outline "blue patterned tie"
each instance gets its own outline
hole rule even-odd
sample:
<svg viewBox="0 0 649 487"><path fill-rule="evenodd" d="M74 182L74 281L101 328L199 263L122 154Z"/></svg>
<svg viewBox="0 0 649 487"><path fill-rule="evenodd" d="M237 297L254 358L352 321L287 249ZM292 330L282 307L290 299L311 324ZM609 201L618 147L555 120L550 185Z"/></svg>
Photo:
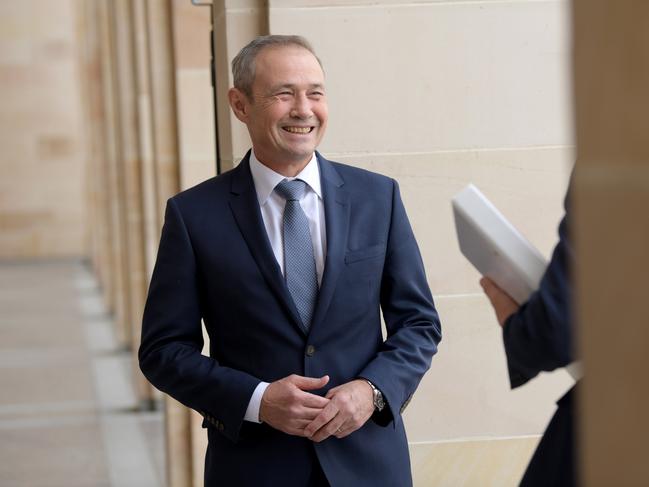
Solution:
<svg viewBox="0 0 649 487"><path fill-rule="evenodd" d="M292 297L304 326L307 332L310 326L317 298L318 286L313 247L308 220L299 202L306 190L306 182L297 179L290 181L285 179L275 187L275 191L286 200L283 219L283 237L285 277L288 289Z"/></svg>

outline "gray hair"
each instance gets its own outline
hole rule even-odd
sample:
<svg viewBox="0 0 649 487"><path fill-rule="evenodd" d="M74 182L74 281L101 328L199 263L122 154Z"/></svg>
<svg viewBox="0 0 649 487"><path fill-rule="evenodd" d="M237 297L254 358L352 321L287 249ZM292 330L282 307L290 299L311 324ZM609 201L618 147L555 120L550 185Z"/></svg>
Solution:
<svg viewBox="0 0 649 487"><path fill-rule="evenodd" d="M310 52L316 59L322 69L322 64L311 45L304 37L296 35L268 35L257 37L244 47L241 50L232 61L232 70L234 87L241 91L252 101L252 87L255 77L255 61L256 57L264 48L275 47L295 46L303 48Z"/></svg>

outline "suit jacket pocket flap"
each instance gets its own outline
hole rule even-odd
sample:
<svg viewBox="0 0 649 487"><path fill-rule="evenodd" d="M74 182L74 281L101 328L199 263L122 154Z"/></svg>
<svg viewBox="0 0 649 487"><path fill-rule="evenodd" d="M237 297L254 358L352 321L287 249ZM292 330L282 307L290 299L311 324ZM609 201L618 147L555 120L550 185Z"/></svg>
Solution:
<svg viewBox="0 0 649 487"><path fill-rule="evenodd" d="M384 254L385 249L383 244L378 244L369 247L357 250L352 251L348 251L345 256L345 263L348 264L380 256Z"/></svg>

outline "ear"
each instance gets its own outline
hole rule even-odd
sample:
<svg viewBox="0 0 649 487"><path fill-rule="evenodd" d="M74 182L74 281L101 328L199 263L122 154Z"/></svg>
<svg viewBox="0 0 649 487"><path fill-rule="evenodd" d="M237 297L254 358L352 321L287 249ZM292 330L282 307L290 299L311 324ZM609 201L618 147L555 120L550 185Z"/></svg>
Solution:
<svg viewBox="0 0 649 487"><path fill-rule="evenodd" d="M246 124L248 123L248 106L250 102L245 94L236 88L231 88L228 92L229 103L234 114L240 121Z"/></svg>

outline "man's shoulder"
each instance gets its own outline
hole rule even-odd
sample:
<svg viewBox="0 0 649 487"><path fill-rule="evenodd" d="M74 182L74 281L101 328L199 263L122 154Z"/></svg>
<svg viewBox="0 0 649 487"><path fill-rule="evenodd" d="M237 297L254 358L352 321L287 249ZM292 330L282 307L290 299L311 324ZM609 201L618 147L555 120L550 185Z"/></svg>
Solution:
<svg viewBox="0 0 649 487"><path fill-rule="evenodd" d="M195 185L181 191L172 197L174 202L182 205L200 203L206 200L213 200L222 198L230 192L232 171L230 170L220 175L214 176Z"/></svg>
<svg viewBox="0 0 649 487"><path fill-rule="evenodd" d="M395 182L393 178L370 170L347 163L343 163L322 158L325 164L329 164L334 171L339 175L346 184L354 184L369 185L388 188L392 188Z"/></svg>

